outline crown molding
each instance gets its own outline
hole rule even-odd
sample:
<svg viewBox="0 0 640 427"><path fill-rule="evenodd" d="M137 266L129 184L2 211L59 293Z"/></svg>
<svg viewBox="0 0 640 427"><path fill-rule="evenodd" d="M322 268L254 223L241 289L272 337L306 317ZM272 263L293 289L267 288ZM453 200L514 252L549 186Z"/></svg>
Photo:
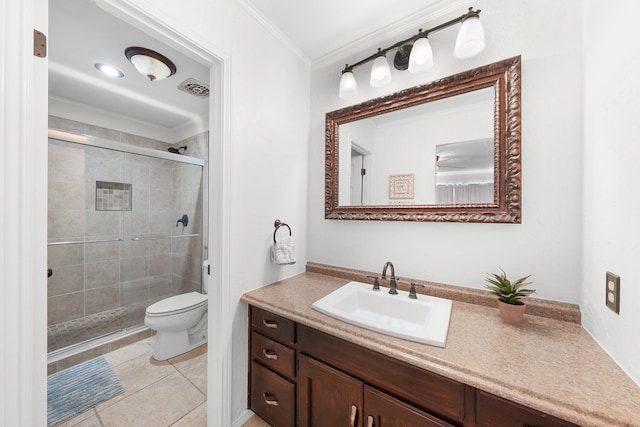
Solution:
<svg viewBox="0 0 640 427"><path fill-rule="evenodd" d="M236 0L237 3L255 19L272 35L289 49L293 53L308 66L311 66L312 60L301 50L283 33L272 23L257 9L252 4L245 0Z"/></svg>

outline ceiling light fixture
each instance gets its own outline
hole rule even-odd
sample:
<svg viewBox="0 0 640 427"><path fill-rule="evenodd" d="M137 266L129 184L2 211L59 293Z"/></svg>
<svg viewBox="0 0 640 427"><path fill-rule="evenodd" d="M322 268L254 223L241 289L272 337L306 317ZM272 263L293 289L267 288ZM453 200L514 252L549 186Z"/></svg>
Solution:
<svg viewBox="0 0 640 427"><path fill-rule="evenodd" d="M176 73L176 67L171 60L159 53L149 49L141 47L128 47L125 51L125 55L127 58L141 74L147 77L152 81L157 80L161 80L171 76Z"/></svg>
<svg viewBox="0 0 640 427"><path fill-rule="evenodd" d="M391 82L391 75L389 65L386 59L386 53L391 50L398 49L394 58L394 67L398 70L407 70L411 73L421 73L426 71L434 65L433 52L428 38L429 34L459 23L462 24L457 37L454 54L457 58L468 58L481 52L485 46L485 40L484 31L479 19L481 10L474 10L471 6L466 13L456 18L424 31L419 30L418 34L398 42L391 46L384 49L379 48L378 52L352 65L346 65L342 72L339 95L342 100L357 94L357 85L353 72L354 68L369 62L373 61L370 77L370 85L374 87L381 87Z"/></svg>
<svg viewBox="0 0 640 427"><path fill-rule="evenodd" d="M120 70L119 69L107 64L101 63L96 63L94 67L103 73L111 77L119 78L123 78L124 77L124 73Z"/></svg>

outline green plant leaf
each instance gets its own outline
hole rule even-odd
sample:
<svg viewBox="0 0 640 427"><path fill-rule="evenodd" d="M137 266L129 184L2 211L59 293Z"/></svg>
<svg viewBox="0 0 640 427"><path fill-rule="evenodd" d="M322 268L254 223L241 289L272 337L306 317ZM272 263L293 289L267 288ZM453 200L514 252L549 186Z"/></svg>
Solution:
<svg viewBox="0 0 640 427"><path fill-rule="evenodd" d="M529 279L530 275L518 279L512 282L508 279L505 272L500 268L502 274L492 273L488 273L488 277L484 280L489 284L485 286L488 293L496 296L501 300L509 304L518 304L520 299L533 293L535 290L525 288L532 283L526 281Z"/></svg>

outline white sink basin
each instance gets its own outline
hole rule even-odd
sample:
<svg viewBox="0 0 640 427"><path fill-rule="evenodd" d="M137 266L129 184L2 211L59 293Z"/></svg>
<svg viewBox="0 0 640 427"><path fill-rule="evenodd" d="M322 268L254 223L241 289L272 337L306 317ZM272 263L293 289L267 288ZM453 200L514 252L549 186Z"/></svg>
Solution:
<svg viewBox="0 0 640 427"><path fill-rule="evenodd" d="M312 304L312 308L325 314L351 324L392 336L412 341L440 347L445 346L449 325L452 304L451 300L418 294L418 299L410 299L407 292L399 290L397 295L388 295L388 288L382 286L380 291L372 291L372 285L352 281L317 301Z"/></svg>

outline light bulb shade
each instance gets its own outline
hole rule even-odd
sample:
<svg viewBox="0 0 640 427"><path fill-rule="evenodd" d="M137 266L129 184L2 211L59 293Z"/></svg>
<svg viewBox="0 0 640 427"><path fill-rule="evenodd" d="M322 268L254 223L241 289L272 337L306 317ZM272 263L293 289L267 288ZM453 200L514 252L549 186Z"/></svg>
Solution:
<svg viewBox="0 0 640 427"><path fill-rule="evenodd" d="M381 87L385 86L390 83L392 79L391 74L389 63L384 55L379 55L381 56L376 57L373 63L371 71L370 80L370 85L373 87Z"/></svg>
<svg viewBox="0 0 640 427"><path fill-rule="evenodd" d="M164 79L176 73L176 67L168 58L156 52L149 49L138 47L130 47L125 50L125 55L139 72L150 79L151 81Z"/></svg>
<svg viewBox="0 0 640 427"><path fill-rule="evenodd" d="M424 72L430 69L434 64L432 48L427 37L421 37L414 42L409 59L409 64L408 71L413 74L416 74Z"/></svg>
<svg viewBox="0 0 640 427"><path fill-rule="evenodd" d="M339 93L339 97L342 99L347 99L357 94L357 84L354 76L351 71L343 72L340 82Z"/></svg>
<svg viewBox="0 0 640 427"><path fill-rule="evenodd" d="M485 46L485 37L484 30L480 22L479 17L473 16L464 20L457 36L454 55L459 58L466 58L471 57L481 52Z"/></svg>

